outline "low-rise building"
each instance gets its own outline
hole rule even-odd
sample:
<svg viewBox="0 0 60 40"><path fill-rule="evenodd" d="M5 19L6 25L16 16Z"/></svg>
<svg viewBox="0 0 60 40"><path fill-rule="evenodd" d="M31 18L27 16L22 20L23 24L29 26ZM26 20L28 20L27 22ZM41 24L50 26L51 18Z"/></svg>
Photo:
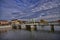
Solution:
<svg viewBox="0 0 60 40"><path fill-rule="evenodd" d="M10 23L6 20L0 20L0 25L8 25Z"/></svg>

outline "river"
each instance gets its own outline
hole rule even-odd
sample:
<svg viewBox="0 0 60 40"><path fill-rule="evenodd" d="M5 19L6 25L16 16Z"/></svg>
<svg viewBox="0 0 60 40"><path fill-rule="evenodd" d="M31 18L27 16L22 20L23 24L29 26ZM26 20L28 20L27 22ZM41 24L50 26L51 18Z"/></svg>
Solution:
<svg viewBox="0 0 60 40"><path fill-rule="evenodd" d="M56 26L54 27L55 31L56 32L50 32L50 26L48 27L49 26L44 26L43 28L38 26L37 29L38 30L32 31L19 29L13 30L13 29L6 32L0 33L0 40L60 40L60 26ZM42 29L43 29L43 30L42 31Z"/></svg>

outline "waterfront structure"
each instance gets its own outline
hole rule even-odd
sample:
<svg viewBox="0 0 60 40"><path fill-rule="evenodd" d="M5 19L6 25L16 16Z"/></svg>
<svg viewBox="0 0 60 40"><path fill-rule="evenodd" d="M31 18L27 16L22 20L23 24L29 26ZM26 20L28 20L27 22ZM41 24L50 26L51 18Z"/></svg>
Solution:
<svg viewBox="0 0 60 40"><path fill-rule="evenodd" d="M57 21L52 21L48 22L49 25L54 24L52 25L60 26L60 20L55 20Z"/></svg>
<svg viewBox="0 0 60 40"><path fill-rule="evenodd" d="M9 25L9 22L6 20L0 20L0 25Z"/></svg>
<svg viewBox="0 0 60 40"><path fill-rule="evenodd" d="M10 23L21 24L24 22L20 20L15 19L10 21L12 22Z"/></svg>

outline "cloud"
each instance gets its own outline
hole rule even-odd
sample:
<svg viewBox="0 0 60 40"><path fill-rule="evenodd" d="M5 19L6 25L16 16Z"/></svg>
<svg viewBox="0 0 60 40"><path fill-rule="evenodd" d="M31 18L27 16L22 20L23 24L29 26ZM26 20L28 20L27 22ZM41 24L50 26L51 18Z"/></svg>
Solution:
<svg viewBox="0 0 60 40"><path fill-rule="evenodd" d="M45 19L45 18L50 19L48 18L53 18L57 17L55 18L60 17L57 15L60 15L60 4L59 0L27 0L29 1L25 0L0 0L0 13L1 11L0 16L0 21L1 19L5 20L3 19L9 20L15 18L23 20L25 20L26 17L26 20L29 20L30 17L32 19L33 18L37 20L42 18L41 17ZM54 15L54 16L53 17L53 15Z"/></svg>
<svg viewBox="0 0 60 40"><path fill-rule="evenodd" d="M33 9L32 8L32 12L36 12L44 10L51 9L59 6L60 4L58 3L52 2L48 2L46 3L45 3L42 5Z"/></svg>

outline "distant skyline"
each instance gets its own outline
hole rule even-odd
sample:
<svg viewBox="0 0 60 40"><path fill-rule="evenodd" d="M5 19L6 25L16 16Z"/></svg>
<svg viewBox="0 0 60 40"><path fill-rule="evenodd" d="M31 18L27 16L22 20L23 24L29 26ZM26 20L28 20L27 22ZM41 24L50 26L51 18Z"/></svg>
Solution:
<svg viewBox="0 0 60 40"><path fill-rule="evenodd" d="M8 20L17 19L26 20L33 19L37 20L37 21L41 19L50 20L50 21L53 20L59 20L60 18L60 0L0 0L0 20Z"/></svg>

